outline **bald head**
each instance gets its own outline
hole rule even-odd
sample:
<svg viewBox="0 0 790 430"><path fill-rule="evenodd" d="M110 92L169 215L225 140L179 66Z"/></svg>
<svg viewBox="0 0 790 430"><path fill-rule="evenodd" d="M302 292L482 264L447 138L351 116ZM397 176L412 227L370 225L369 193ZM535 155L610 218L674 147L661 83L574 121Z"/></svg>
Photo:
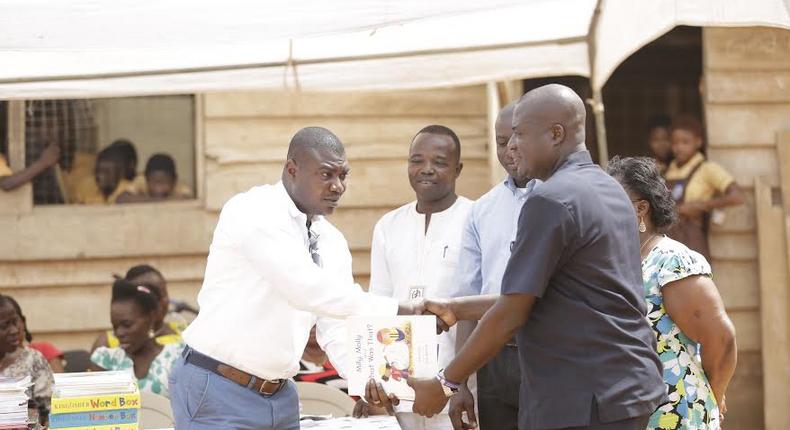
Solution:
<svg viewBox="0 0 790 430"><path fill-rule="evenodd" d="M292 138L290 142L287 157L289 159L298 161L306 155L314 155L318 152L327 152L337 156L345 155L345 150L343 145L338 137L328 129L321 127L305 127L298 131Z"/></svg>
<svg viewBox="0 0 790 430"><path fill-rule="evenodd" d="M508 140L512 134L512 130L513 116L516 104L516 102L512 102L504 107L498 114L496 120L495 124L497 139L500 135L503 136L507 136Z"/></svg>
<svg viewBox="0 0 790 430"><path fill-rule="evenodd" d="M584 102L571 88L557 84L550 84L535 89L525 94L515 107L512 124L515 138L511 140L511 146L515 153L514 158L519 166L519 172L533 178L547 179L561 162L570 154L585 148L585 128L586 114Z"/></svg>
<svg viewBox="0 0 790 430"><path fill-rule="evenodd" d="M585 131L586 113L584 101L569 87L558 84L549 84L535 89L526 93L518 103L514 113L514 126L523 121L529 121L536 125L549 127L555 124L563 126L566 137L572 145L585 142Z"/></svg>

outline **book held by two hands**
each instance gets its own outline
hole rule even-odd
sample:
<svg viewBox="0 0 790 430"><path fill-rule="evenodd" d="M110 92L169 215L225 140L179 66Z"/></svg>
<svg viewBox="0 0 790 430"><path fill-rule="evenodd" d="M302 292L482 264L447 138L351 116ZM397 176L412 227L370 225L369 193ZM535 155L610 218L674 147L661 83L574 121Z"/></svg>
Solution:
<svg viewBox="0 0 790 430"><path fill-rule="evenodd" d="M414 400L414 391L407 384L407 377L434 377L438 370L438 347L436 329L436 316L424 316L354 317L347 318L349 341L349 368L348 372L349 394L364 397L366 385L371 378L381 383L387 393L396 395L400 400Z"/></svg>

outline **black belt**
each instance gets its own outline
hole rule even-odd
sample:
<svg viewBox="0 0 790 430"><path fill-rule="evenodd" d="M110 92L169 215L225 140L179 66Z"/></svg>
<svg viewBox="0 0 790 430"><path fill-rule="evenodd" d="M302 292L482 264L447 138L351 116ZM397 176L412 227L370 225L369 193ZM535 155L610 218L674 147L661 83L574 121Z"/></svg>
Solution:
<svg viewBox="0 0 790 430"><path fill-rule="evenodd" d="M187 346L182 354L185 359L185 362L202 368L212 372L266 397L274 395L284 386L287 381L282 379L276 380L268 380L254 376L198 352Z"/></svg>

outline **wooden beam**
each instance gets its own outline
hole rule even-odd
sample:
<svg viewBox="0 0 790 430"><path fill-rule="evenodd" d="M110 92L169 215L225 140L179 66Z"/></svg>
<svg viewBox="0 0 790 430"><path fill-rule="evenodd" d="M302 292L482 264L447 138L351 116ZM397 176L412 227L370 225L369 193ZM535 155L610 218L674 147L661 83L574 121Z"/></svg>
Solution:
<svg viewBox="0 0 790 430"><path fill-rule="evenodd" d="M755 198L757 222L759 261L762 352L763 368L766 376L763 381L765 429L790 429L790 410L786 403L790 395L790 367L786 358L790 355L790 337L788 333L788 315L790 311L788 291L788 261L787 242L790 238L787 233L790 225L781 206L774 204L772 190L769 179L758 176L755 180ZM779 156L787 156L787 151L782 151ZM779 161L784 165L789 165L790 161ZM790 146L790 138L783 143Z"/></svg>
<svg viewBox="0 0 790 430"><path fill-rule="evenodd" d="M14 100L8 102L7 122L8 126L7 135L8 141L8 161L11 168L16 172L25 168L25 102L20 100ZM17 215L29 213L33 207L33 198L32 185L28 183L11 192L0 192L0 214L10 214Z"/></svg>

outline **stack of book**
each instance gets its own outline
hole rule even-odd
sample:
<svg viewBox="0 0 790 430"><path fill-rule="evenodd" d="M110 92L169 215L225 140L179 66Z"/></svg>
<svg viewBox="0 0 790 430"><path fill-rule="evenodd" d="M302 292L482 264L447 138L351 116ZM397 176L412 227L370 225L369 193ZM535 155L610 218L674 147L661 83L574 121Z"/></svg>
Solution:
<svg viewBox="0 0 790 430"><path fill-rule="evenodd" d="M49 423L50 429L89 430L138 430L141 401L139 391L133 374L125 371L115 372L100 372L55 374L55 378Z"/></svg>
<svg viewBox="0 0 790 430"><path fill-rule="evenodd" d="M28 376L23 378L10 378L0 377L0 429L7 430L28 429L28 405L29 399L27 394L27 390L31 385L31 378Z"/></svg>

